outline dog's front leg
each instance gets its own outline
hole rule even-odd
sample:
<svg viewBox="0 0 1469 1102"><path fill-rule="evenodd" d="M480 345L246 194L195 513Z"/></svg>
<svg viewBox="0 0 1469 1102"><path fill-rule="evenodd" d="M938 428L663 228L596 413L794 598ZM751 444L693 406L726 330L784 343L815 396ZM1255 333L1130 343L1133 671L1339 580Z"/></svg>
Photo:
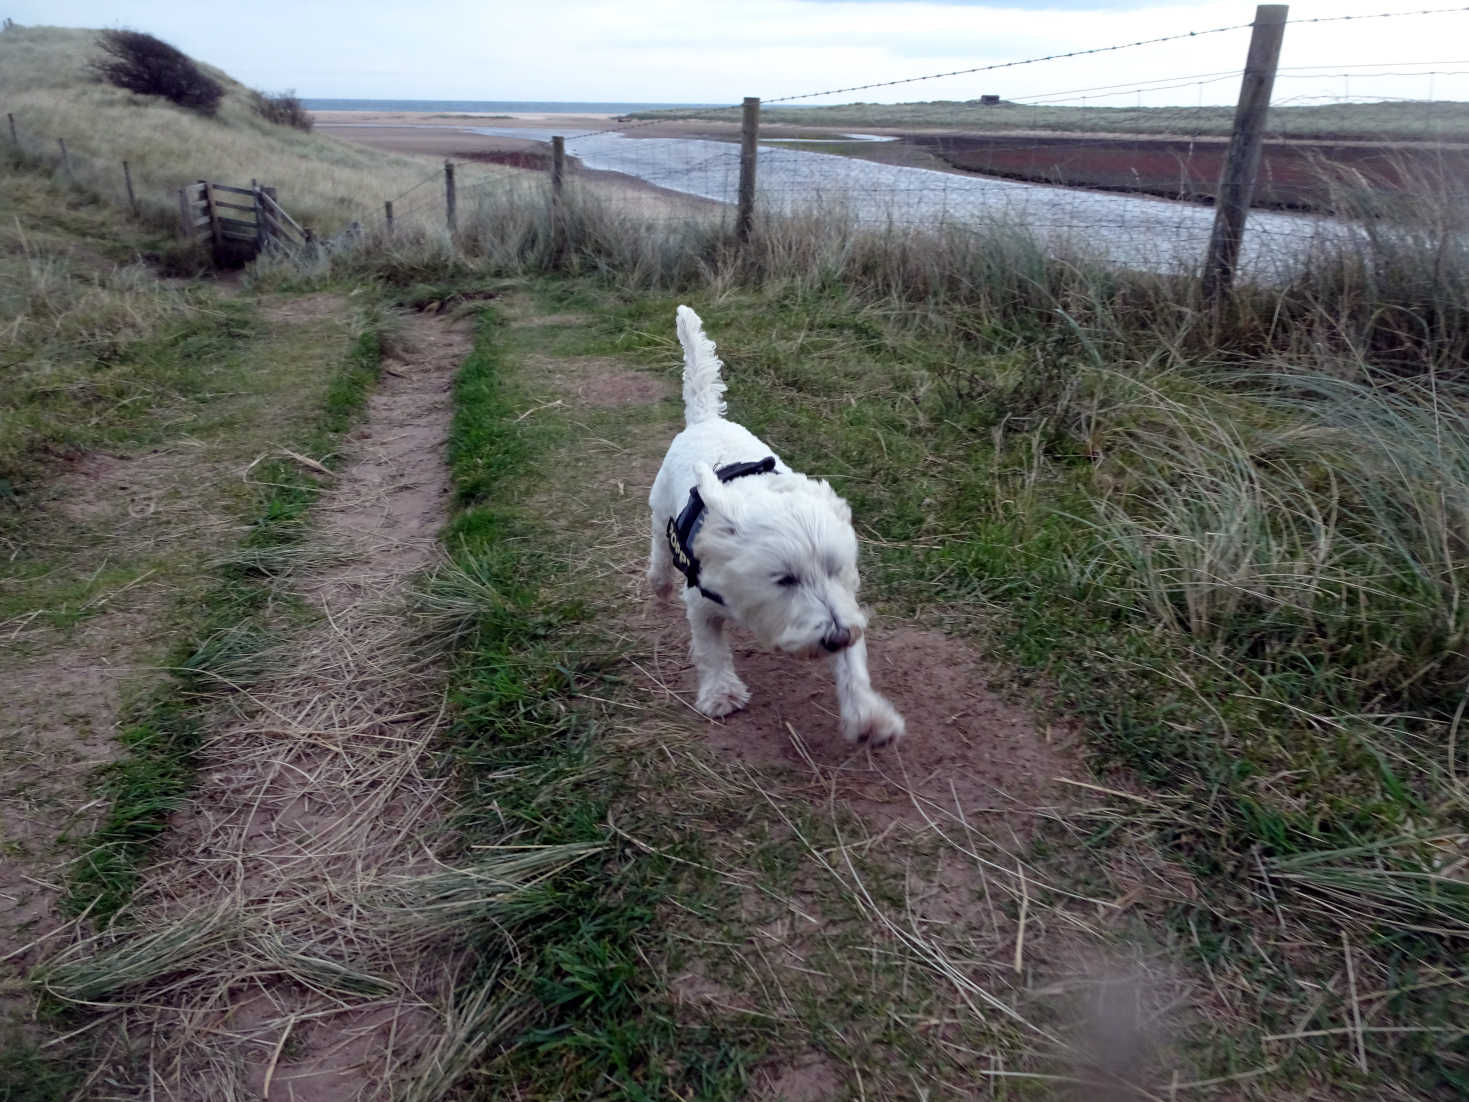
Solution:
<svg viewBox="0 0 1469 1102"><path fill-rule="evenodd" d="M832 656L832 664L839 705L843 736L852 743L868 742L873 746L880 746L905 734L905 721L886 699L871 687L867 663L865 636Z"/></svg>
<svg viewBox="0 0 1469 1102"><path fill-rule="evenodd" d="M743 707L749 699L749 691L735 672L732 655L724 631L726 617L720 607L702 596L697 589L690 588L685 591L685 603L691 631L691 655L697 671L698 687L696 706L701 713L716 718L727 715Z"/></svg>

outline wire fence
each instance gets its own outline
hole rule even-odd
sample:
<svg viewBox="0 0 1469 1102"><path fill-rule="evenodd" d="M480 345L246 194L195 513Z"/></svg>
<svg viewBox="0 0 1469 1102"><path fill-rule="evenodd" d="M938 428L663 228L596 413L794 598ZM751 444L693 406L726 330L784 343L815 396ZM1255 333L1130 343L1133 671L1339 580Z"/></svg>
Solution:
<svg viewBox="0 0 1469 1102"><path fill-rule="evenodd" d="M1218 190L1237 118L1233 100L1253 23L1244 22L949 71L771 97L762 101L753 201L760 216L835 220L857 228L948 233L995 225L1023 227L1053 249L1159 271L1198 269L1211 236ZM1460 35L1417 38L1430 57L1279 66L1239 269L1262 279L1299 262L1321 239L1344 232L1335 189L1354 183L1405 193L1469 179L1469 101L1469 64L1433 47ZM594 201L615 215L653 224L735 229L742 176L740 105L616 120L607 125L568 130L553 123L465 127L503 141L503 152L433 170L381 200L363 198L356 222L369 230L415 225L461 228L482 220L482 209L518 196L550 206L553 138L565 139L565 196ZM1386 23L1434 17L1463 31L1469 6L1291 20L1285 41L1323 33L1371 36ZM17 129L11 118L11 145L31 158L53 158L66 175L121 194L126 170ZM966 100L812 107L813 103L874 89L954 89L956 79L968 82ZM1142 80L1088 81L1074 66L1107 55L1125 55ZM1009 98L983 92L980 82L1023 72L1035 91Z"/></svg>
<svg viewBox="0 0 1469 1102"><path fill-rule="evenodd" d="M899 80L873 82L763 99L754 205L763 215L841 217L858 226L948 231L990 223L1019 224L1058 248L1088 252L1119 264L1160 269L1197 268L1212 230L1216 195L1235 121L1234 91L1242 81L1240 67L1170 68L1170 51L1208 36L1222 56L1243 63L1251 23L1242 23ZM1469 176L1469 105L1445 98L1455 90L1469 90L1469 61L1436 58L1286 66L1275 73L1275 91L1240 269L1261 276L1295 261L1338 227L1335 189L1356 181L1391 190ZM573 187L633 216L734 220L741 172L737 106L668 118L642 118L595 130L564 132ZM978 78L1125 50L1146 79L1110 84L1069 83L1061 72L1051 90L1009 101L802 109L798 104L874 89L912 88L961 76ZM1311 35L1334 23L1366 37L1385 21L1431 16L1463 19L1469 8L1449 7L1290 21L1287 35ZM479 132L549 143L555 127L484 128Z"/></svg>

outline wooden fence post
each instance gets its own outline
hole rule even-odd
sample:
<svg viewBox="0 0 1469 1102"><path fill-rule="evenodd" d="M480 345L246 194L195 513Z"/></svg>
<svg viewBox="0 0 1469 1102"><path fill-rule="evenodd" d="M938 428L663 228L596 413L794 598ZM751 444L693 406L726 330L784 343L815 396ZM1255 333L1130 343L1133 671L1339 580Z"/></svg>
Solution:
<svg viewBox="0 0 1469 1102"><path fill-rule="evenodd" d="M1204 264L1201 292L1206 303L1217 304L1230 289L1240 253L1247 213L1252 198L1261 156L1264 132L1288 11L1288 5L1266 4L1257 8L1231 139L1216 198L1216 215Z"/></svg>
<svg viewBox="0 0 1469 1102"><path fill-rule="evenodd" d="M757 147L760 101L758 97L746 97L743 101L743 107L736 239L742 242L749 240L753 227Z"/></svg>
<svg viewBox="0 0 1469 1102"><path fill-rule="evenodd" d="M387 200L385 204L386 233L391 237L394 227L394 223L393 200Z"/></svg>
<svg viewBox="0 0 1469 1102"><path fill-rule="evenodd" d="M565 139L561 136L552 136L551 189L553 208L559 208L562 200L565 159Z"/></svg>
<svg viewBox="0 0 1469 1102"><path fill-rule="evenodd" d="M255 240L257 255L264 253L269 243L270 235L264 207L263 193L257 179L252 178L251 183L252 201L256 223L256 229Z"/></svg>
<svg viewBox="0 0 1469 1102"><path fill-rule="evenodd" d="M452 237L457 231L456 196L455 190L454 165L446 160L444 168L445 176L446 216L447 228Z"/></svg>
<svg viewBox="0 0 1469 1102"><path fill-rule="evenodd" d="M218 248L222 246L223 238L222 227L219 220L219 214L214 199L211 186L207 180L200 180L199 182L205 207L210 223L211 233L214 246Z"/></svg>
<svg viewBox="0 0 1469 1102"><path fill-rule="evenodd" d="M139 216L139 209L135 194L130 172L130 167L128 161L124 160L122 164L126 190L130 208L134 217Z"/></svg>
<svg viewBox="0 0 1469 1102"><path fill-rule="evenodd" d="M10 134L13 146L18 152L20 145L16 125L13 113L7 113L9 125Z"/></svg>
<svg viewBox="0 0 1469 1102"><path fill-rule="evenodd" d="M61 156L61 163L68 180L73 180L70 162L68 152L63 138L58 138Z"/></svg>
<svg viewBox="0 0 1469 1102"><path fill-rule="evenodd" d="M553 251L558 263L564 254L567 243L563 203L563 197L565 154L564 136L552 136L551 181L551 207Z"/></svg>

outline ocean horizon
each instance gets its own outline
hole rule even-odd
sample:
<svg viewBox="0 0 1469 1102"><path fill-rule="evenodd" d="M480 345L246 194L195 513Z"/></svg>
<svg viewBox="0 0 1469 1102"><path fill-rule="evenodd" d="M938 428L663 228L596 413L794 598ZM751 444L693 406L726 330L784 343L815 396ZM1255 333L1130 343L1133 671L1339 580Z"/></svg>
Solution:
<svg viewBox="0 0 1469 1102"><path fill-rule="evenodd" d="M486 114L501 113L592 114L625 114L638 111L672 108L710 108L730 105L660 102L540 101L507 101L311 98L303 97L301 101L306 110L335 111L440 112Z"/></svg>

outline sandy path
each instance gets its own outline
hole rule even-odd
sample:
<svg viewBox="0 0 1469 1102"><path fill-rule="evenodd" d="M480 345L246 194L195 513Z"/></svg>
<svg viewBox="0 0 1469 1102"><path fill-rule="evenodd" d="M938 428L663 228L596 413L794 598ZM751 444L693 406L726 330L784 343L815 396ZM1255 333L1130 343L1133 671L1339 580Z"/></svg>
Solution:
<svg viewBox="0 0 1469 1102"><path fill-rule="evenodd" d="M383 1097L440 1035L458 965L453 953L393 926L382 900L401 899L412 878L436 867L427 847L441 845L447 779L427 769L430 744L442 721L444 684L439 662L421 656L401 607L412 581L438 559L437 531L447 517L450 483L444 460L454 373L471 346L468 325L422 315L409 319L404 361L391 362L350 447L352 458L318 503L293 589L320 617L272 659L273 672L222 708L203 751L196 799L171 822L166 854L149 874L130 915L138 931L114 943L103 938L65 953L55 986L78 998L75 976L107 974L122 953L158 955L153 975L88 995L88 1001L122 1004L100 1028L128 1047L144 1081L92 1085L90 1097L349 1099Z"/></svg>

